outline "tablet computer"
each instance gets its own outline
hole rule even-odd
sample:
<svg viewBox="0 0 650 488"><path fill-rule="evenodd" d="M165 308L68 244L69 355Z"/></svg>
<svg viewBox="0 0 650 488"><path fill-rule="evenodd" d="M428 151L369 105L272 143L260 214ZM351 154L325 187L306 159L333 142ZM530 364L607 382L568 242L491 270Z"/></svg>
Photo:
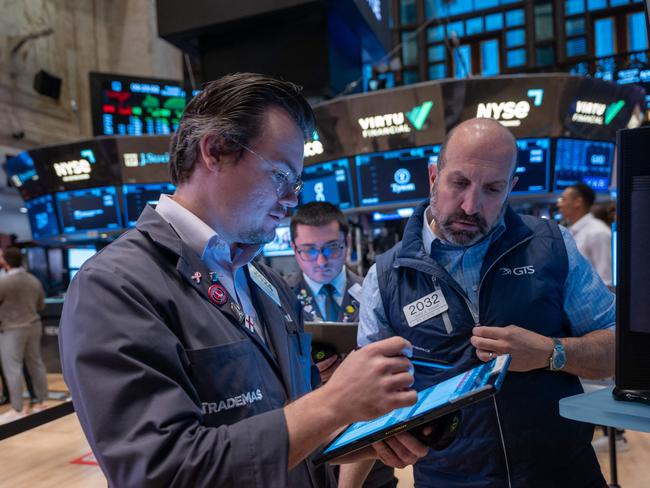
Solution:
<svg viewBox="0 0 650 488"><path fill-rule="evenodd" d="M340 354L347 354L356 348L357 344L357 323L343 322L305 322L304 327L306 332L312 333L312 343L316 343L325 344L332 347Z"/></svg>
<svg viewBox="0 0 650 488"><path fill-rule="evenodd" d="M428 423L435 419L493 395L499 390L510 362L510 355L501 355L488 362L418 392L418 400L413 406L400 408L376 419L352 424L328 444L315 462L319 464L358 450L399 433Z"/></svg>

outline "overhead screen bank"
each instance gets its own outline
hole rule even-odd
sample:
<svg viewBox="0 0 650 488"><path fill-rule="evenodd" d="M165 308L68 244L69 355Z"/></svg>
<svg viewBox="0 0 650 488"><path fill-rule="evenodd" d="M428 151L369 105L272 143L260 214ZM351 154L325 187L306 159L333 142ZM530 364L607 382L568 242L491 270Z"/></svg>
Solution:
<svg viewBox="0 0 650 488"><path fill-rule="evenodd" d="M517 139L519 151L517 195L529 197L550 196L576 181L583 181L601 193L611 189L615 139L617 129L639 126L645 113L645 94L640 87L559 74L534 76L525 75L477 79L428 82L396 89L337 99L315 107L317 126L313 139L305 145L305 158L303 202L318 200L330 201L345 211L367 211L412 205L428 196L428 165L436 163L441 144L449 130L462 121L474 117L486 117L496 119L511 130ZM27 151L8 161L8 173L25 200L35 240L57 242L63 235L66 240L92 240L131 227L146 204L157 200L159 194L174 192L167 174L169 136L144 136L140 137L101 137L69 144Z"/></svg>

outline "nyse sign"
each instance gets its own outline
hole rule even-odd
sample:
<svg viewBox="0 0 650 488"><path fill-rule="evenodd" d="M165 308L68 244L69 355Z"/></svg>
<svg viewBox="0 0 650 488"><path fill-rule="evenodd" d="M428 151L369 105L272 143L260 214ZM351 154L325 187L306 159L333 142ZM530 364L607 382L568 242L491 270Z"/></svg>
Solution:
<svg viewBox="0 0 650 488"><path fill-rule="evenodd" d="M90 179L91 165L87 159L81 159L55 163L53 165L56 174L63 182L80 181Z"/></svg>
<svg viewBox="0 0 650 488"><path fill-rule="evenodd" d="M523 120L527 118L531 110L531 105L530 101L525 99L516 101L512 100L508 100L499 102L487 102L478 104L476 113L476 117L481 118L491 118L498 121L503 125L509 127L517 127L521 126ZM528 98L532 100L534 106L541 106L543 101L544 93L544 89L529 89L526 94Z"/></svg>

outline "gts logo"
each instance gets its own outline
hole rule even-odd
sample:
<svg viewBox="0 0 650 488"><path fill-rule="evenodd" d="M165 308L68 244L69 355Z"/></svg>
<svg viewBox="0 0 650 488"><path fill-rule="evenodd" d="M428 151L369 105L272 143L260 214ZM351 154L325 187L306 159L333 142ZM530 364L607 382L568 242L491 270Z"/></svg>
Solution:
<svg viewBox="0 0 650 488"><path fill-rule="evenodd" d="M535 273L534 265L525 266L513 268L502 267L498 269L501 276L505 276L514 275L518 276L525 275L531 275Z"/></svg>

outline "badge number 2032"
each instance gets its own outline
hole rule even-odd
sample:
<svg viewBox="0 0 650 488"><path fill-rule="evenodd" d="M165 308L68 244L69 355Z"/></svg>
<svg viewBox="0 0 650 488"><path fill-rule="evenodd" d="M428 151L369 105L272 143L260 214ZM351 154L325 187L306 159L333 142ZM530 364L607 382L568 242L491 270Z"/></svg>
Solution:
<svg viewBox="0 0 650 488"><path fill-rule="evenodd" d="M403 307L403 312L407 320L409 327L413 327L447 310L449 308L442 291L435 291L415 301L410 303Z"/></svg>

